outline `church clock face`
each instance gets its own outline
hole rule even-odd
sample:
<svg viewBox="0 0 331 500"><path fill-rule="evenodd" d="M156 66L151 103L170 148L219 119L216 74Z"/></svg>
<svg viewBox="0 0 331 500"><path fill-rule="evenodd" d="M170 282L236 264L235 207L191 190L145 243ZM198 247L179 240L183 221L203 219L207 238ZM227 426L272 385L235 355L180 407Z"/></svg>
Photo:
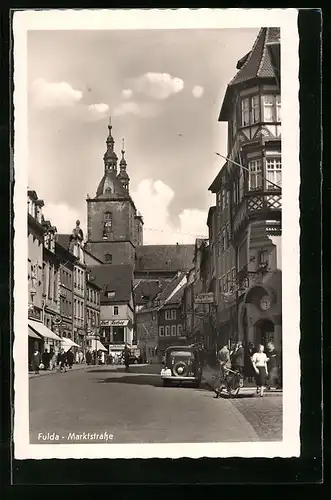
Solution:
<svg viewBox="0 0 331 500"><path fill-rule="evenodd" d="M267 296L263 296L260 301L260 306L261 310L266 311L270 308L271 303L270 302L270 298Z"/></svg>

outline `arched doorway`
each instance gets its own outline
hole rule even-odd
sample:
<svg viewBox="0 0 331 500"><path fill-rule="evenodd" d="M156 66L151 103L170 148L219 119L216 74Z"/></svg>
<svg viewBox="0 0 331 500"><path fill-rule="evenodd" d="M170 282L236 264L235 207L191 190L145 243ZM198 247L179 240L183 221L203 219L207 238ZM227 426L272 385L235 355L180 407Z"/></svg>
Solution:
<svg viewBox="0 0 331 500"><path fill-rule="evenodd" d="M261 319L257 321L258 322L254 325L255 329L255 345L257 348L258 344L260 344L264 345L265 349L266 349L268 342L274 341L274 325L272 321L268 319Z"/></svg>

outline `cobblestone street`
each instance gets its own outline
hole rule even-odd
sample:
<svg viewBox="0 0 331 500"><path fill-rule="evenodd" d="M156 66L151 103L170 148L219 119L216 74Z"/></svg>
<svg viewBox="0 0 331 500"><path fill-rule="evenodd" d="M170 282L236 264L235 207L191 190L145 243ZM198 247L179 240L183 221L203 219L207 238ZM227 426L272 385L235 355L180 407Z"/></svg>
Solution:
<svg viewBox="0 0 331 500"><path fill-rule="evenodd" d="M132 366L129 373L125 373L123 367L92 367L65 373L55 373L48 376L31 376L30 381L30 441L35 444L50 443L48 435L54 433L59 435L58 443L68 442L79 444L79 439L68 439L68 435L87 432L98 433L107 432L113 436L112 443L223 442L275 441L281 440L282 412L282 396L278 395L262 399L252 397L253 389L249 389L238 399L221 398L214 400L214 394L204 384L201 389L186 387L175 387L163 388L159 373L159 365Z"/></svg>

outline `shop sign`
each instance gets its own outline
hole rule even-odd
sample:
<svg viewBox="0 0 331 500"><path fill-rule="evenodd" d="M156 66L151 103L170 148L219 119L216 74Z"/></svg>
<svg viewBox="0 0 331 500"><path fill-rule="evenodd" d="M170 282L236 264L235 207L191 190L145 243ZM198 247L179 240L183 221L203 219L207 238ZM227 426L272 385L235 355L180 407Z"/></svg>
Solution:
<svg viewBox="0 0 331 500"><path fill-rule="evenodd" d="M210 293L201 293L195 296L195 303L198 304L210 304L214 302L214 295L211 291Z"/></svg>
<svg viewBox="0 0 331 500"><path fill-rule="evenodd" d="M60 317L57 313L53 318L53 324L58 326L59 325L63 322L62 321L61 315Z"/></svg>
<svg viewBox="0 0 331 500"><path fill-rule="evenodd" d="M100 326L104 326L123 327L128 325L129 321L129 320L125 319L127 320L105 320L100 322Z"/></svg>

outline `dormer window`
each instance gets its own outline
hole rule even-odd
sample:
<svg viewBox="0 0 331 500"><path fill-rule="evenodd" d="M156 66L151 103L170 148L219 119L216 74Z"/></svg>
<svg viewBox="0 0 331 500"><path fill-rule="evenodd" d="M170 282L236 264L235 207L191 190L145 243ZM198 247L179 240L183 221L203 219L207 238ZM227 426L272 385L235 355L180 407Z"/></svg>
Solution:
<svg viewBox="0 0 331 500"><path fill-rule="evenodd" d="M105 294L107 298L114 298L115 296L115 291L106 291Z"/></svg>
<svg viewBox="0 0 331 500"><path fill-rule="evenodd" d="M109 264L113 263L112 262L112 254L108 253L106 253L105 256L105 262Z"/></svg>

